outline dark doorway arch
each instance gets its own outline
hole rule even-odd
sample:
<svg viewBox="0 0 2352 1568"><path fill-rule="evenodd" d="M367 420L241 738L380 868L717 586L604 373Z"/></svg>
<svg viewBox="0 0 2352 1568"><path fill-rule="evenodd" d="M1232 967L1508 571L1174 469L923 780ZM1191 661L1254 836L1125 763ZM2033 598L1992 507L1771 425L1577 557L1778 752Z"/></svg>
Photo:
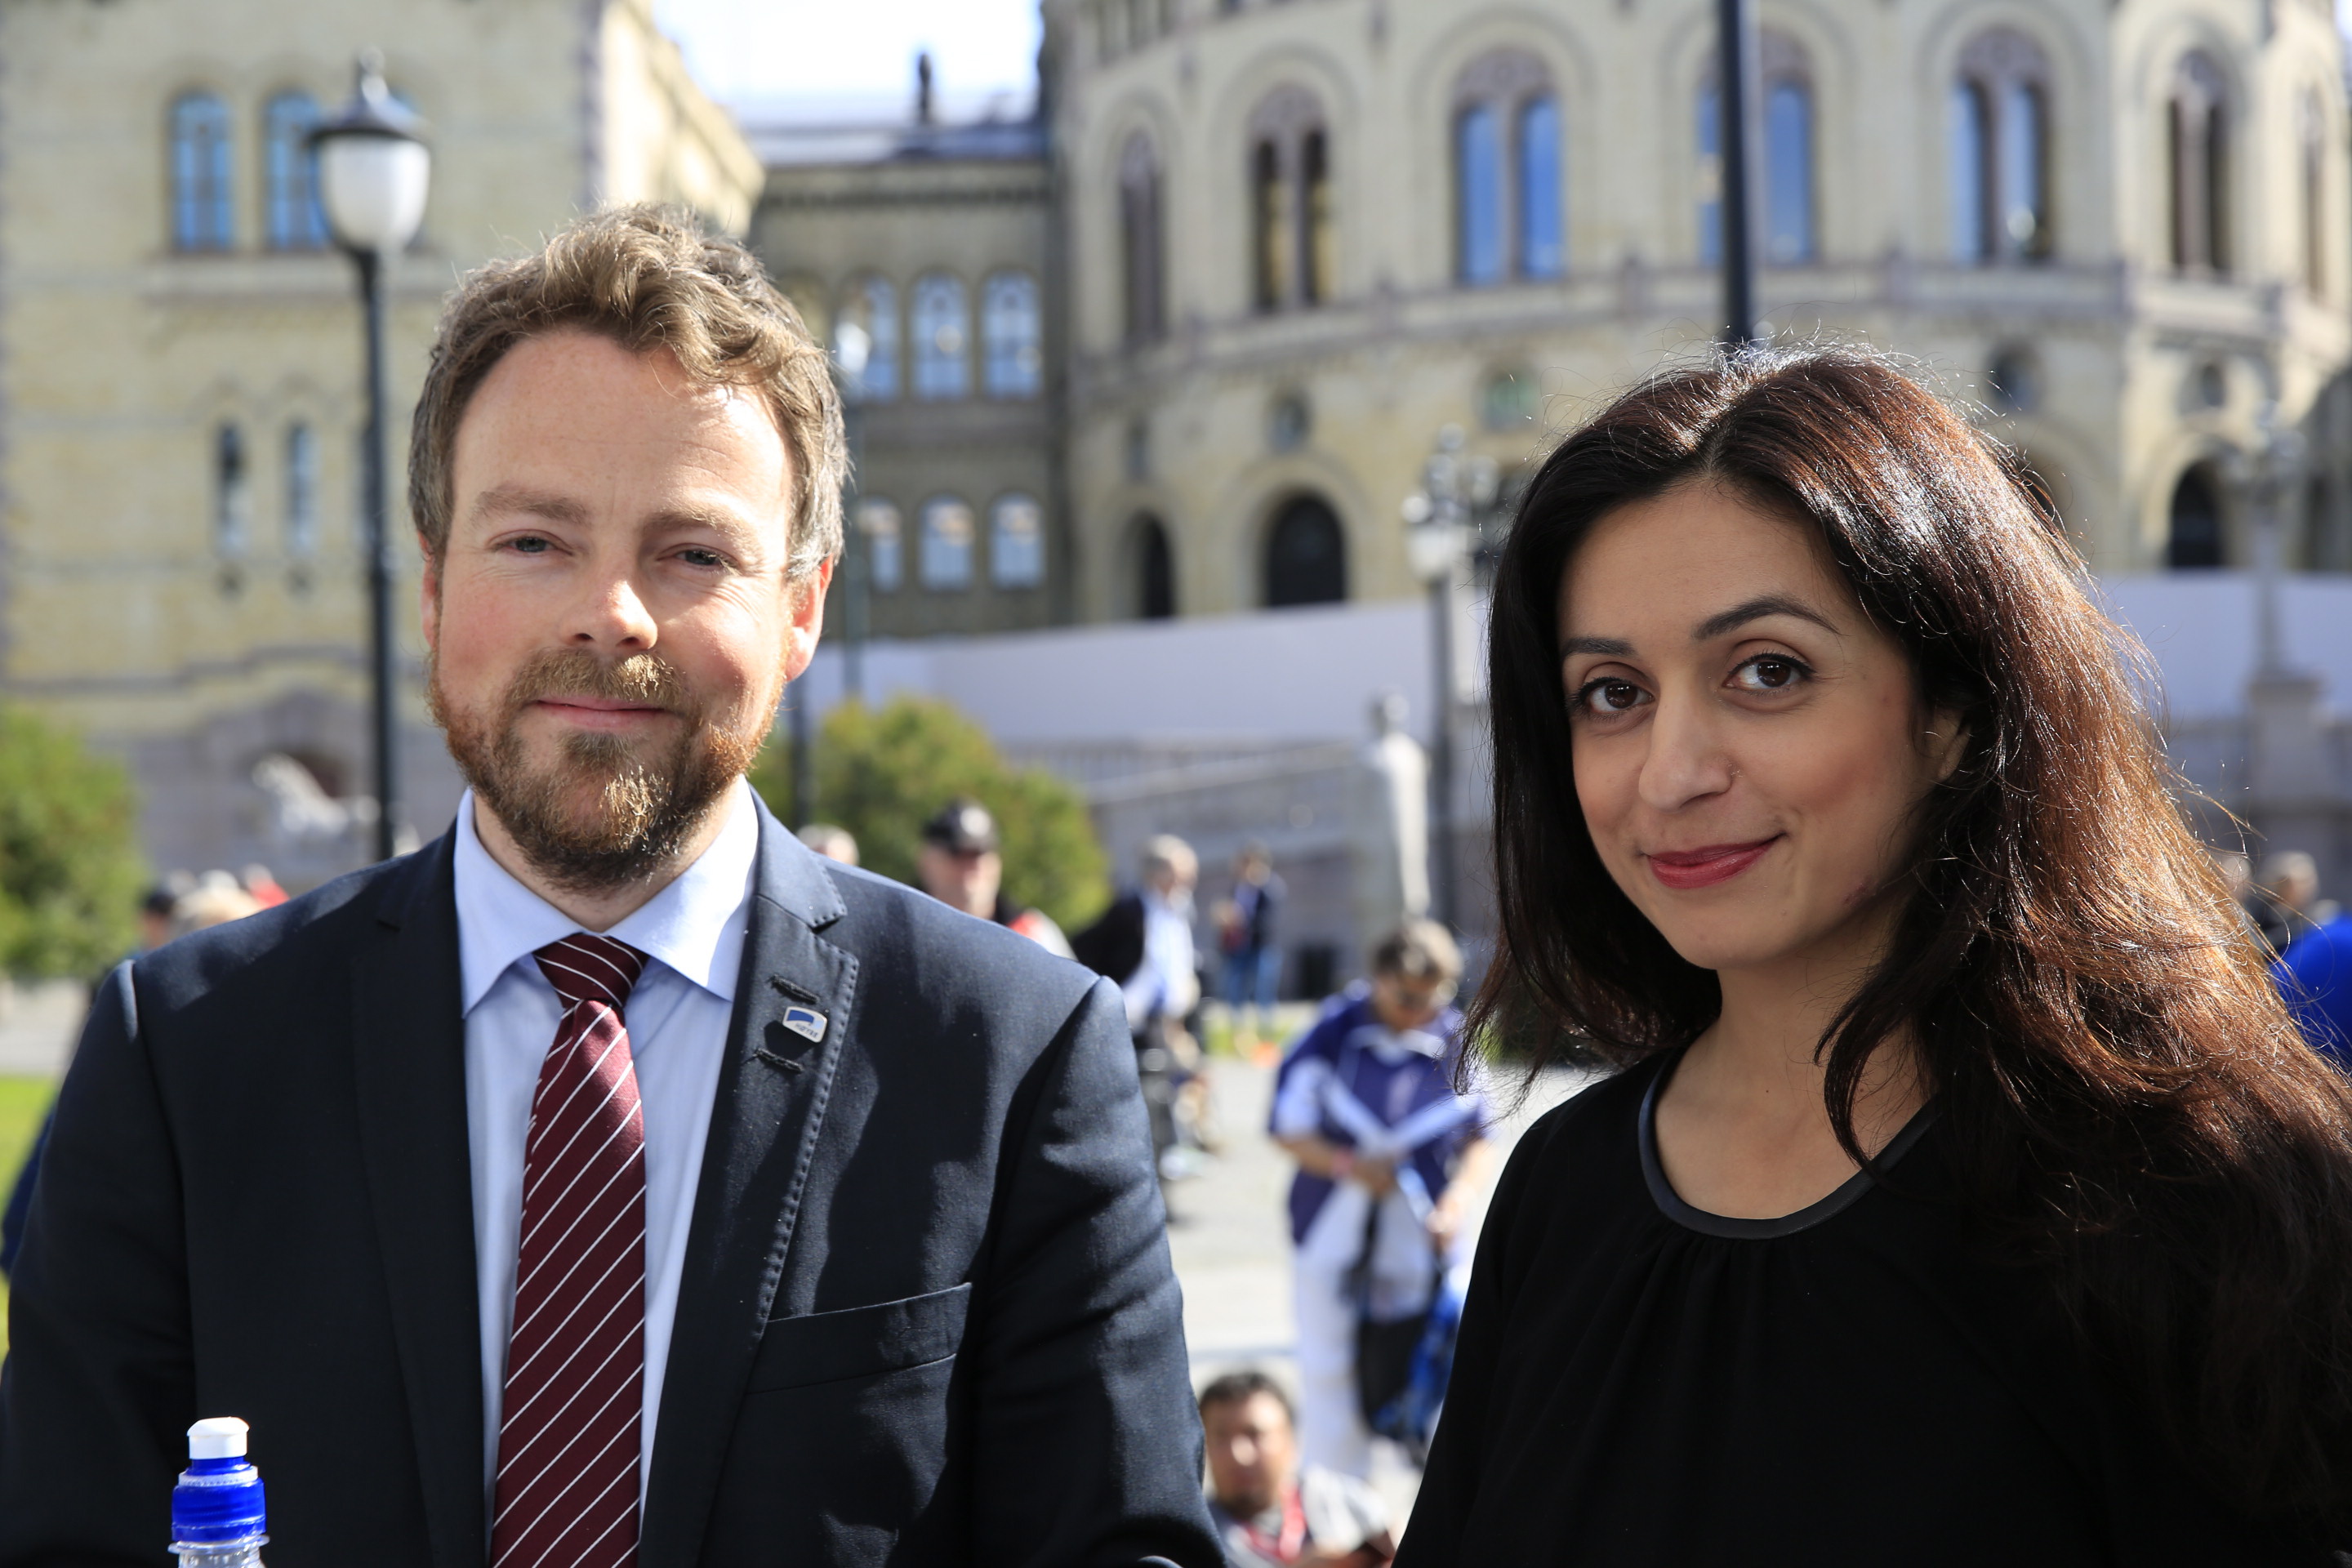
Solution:
<svg viewBox="0 0 2352 1568"><path fill-rule="evenodd" d="M1343 531L1334 510L1319 497L1306 495L1288 500L1276 513L1267 535L1264 600L1269 608L1343 601L1347 596L1346 549Z"/></svg>
<svg viewBox="0 0 2352 1568"><path fill-rule="evenodd" d="M1142 619L1167 619L1175 616L1176 605L1172 550L1166 527L1156 516L1147 513L1138 516L1132 526L1132 564L1135 615Z"/></svg>
<svg viewBox="0 0 2352 1568"><path fill-rule="evenodd" d="M2209 464L2199 464L2183 472L2171 500L2166 557L2167 567L2177 570L2214 569L2223 565L2223 526L2217 486Z"/></svg>

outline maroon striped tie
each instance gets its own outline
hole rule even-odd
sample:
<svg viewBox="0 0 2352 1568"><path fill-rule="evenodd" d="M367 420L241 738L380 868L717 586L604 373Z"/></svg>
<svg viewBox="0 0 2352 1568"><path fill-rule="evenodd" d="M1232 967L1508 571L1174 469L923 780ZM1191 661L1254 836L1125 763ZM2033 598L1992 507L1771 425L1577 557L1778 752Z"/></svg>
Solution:
<svg viewBox="0 0 2352 1568"><path fill-rule="evenodd" d="M535 1090L526 1151L516 1290L499 1436L491 1559L494 1568L621 1568L634 1562L637 1547L643 1360L645 1202L644 1122L623 1008L646 962L646 954L605 936L579 933L538 950L537 962L566 1006Z"/></svg>

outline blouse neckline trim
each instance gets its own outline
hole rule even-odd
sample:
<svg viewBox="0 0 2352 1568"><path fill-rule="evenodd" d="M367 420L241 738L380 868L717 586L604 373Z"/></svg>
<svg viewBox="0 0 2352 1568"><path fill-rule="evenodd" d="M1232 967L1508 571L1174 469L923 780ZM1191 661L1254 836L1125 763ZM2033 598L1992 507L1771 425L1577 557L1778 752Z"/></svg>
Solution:
<svg viewBox="0 0 2352 1568"><path fill-rule="evenodd" d="M1655 1106L1663 1087L1669 1081L1684 1053L1678 1048L1667 1057L1644 1090L1637 1118L1639 1150L1644 1181L1654 1203L1665 1218L1687 1229L1726 1239L1761 1240L1790 1236L1814 1227L1848 1208L1876 1184L1868 1172L1859 1170L1827 1195L1790 1214L1769 1219L1719 1215L1690 1205L1675 1193L1664 1172L1654 1132ZM1940 1105L1931 1099L1881 1151L1874 1163L1881 1171L1889 1170L1915 1145L1935 1119Z"/></svg>

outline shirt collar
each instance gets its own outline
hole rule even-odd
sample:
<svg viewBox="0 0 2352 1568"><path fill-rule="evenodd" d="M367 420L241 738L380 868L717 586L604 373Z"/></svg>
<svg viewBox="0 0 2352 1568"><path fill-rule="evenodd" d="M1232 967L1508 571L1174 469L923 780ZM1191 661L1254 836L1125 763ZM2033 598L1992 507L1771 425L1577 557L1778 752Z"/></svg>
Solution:
<svg viewBox="0 0 2352 1568"><path fill-rule="evenodd" d="M712 845L653 899L604 933L636 948L723 1001L733 1001L749 897L759 849L759 825L747 782L739 781L721 805L727 818ZM584 929L515 879L483 847L474 826L474 794L467 790L457 811L454 866L464 1009L468 1015L508 969L545 945Z"/></svg>

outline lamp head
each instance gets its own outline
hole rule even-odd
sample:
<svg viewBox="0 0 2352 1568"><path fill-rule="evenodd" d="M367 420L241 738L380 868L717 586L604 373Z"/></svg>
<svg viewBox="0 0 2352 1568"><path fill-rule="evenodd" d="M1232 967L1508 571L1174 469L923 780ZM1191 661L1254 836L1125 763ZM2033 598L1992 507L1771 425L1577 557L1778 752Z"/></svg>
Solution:
<svg viewBox="0 0 2352 1568"><path fill-rule="evenodd" d="M336 117L319 125L310 138L319 158L318 184L328 224L340 246L355 252L389 255L406 247L421 224L429 180L430 153L423 139L424 122L393 96L384 80L381 54L371 48L359 57L353 98Z"/></svg>

